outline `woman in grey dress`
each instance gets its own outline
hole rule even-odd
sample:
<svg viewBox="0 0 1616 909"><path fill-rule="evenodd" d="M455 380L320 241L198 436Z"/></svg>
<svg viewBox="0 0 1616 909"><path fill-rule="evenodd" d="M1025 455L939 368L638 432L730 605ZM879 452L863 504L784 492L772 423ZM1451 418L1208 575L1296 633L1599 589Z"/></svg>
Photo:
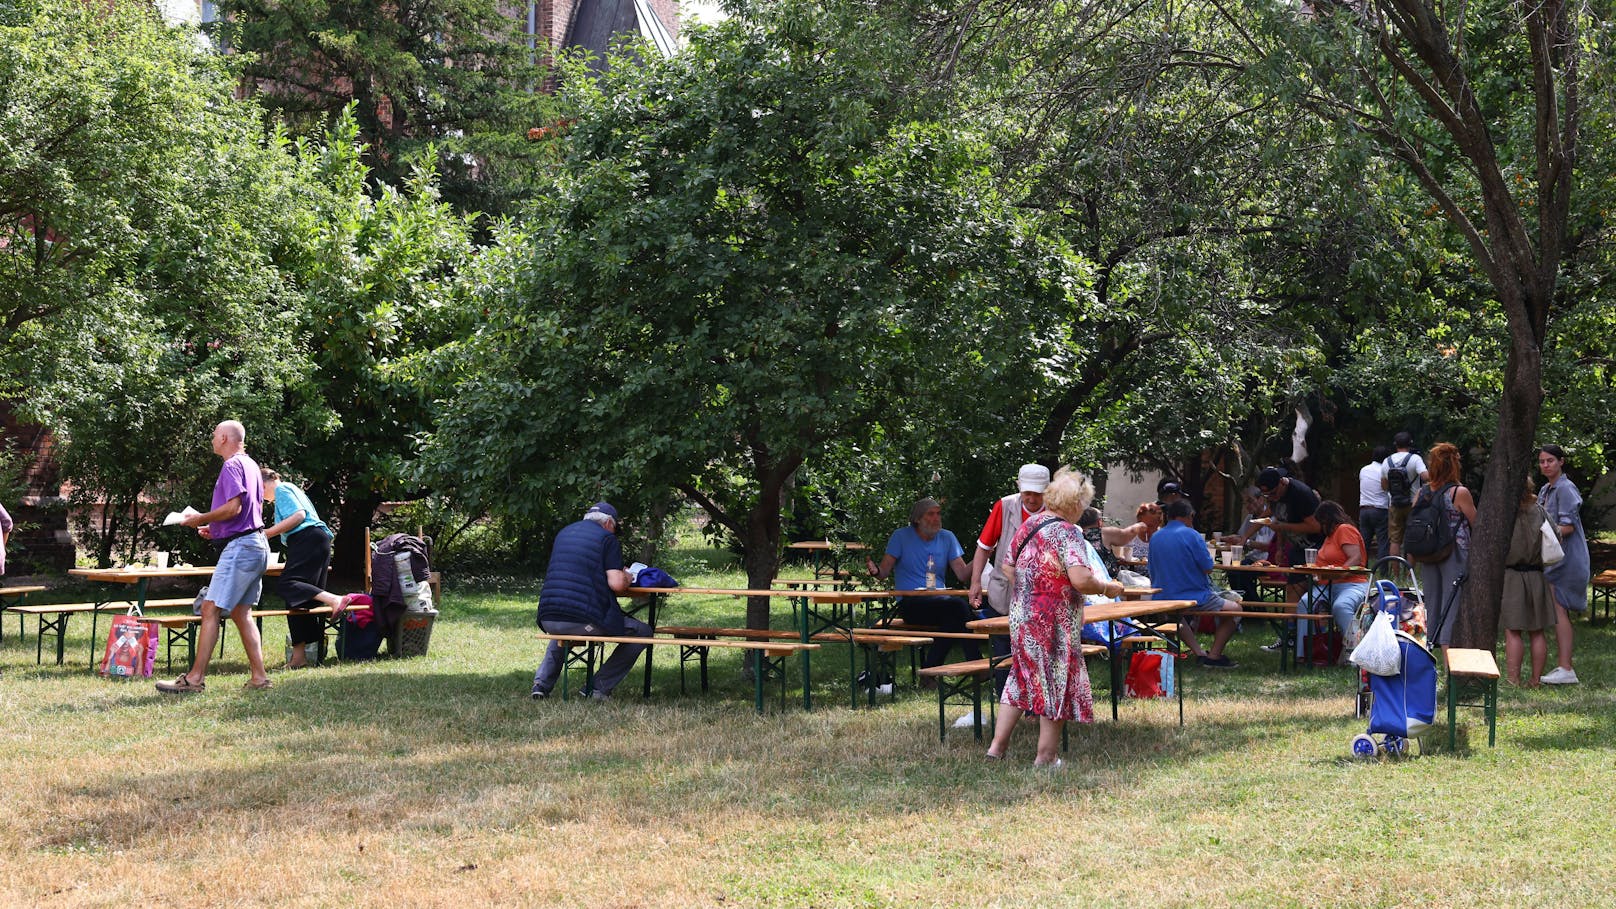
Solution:
<svg viewBox="0 0 1616 909"><path fill-rule="evenodd" d="M1563 560L1544 571L1552 587L1557 610L1556 637L1558 667L1540 678L1544 684L1578 684L1573 665L1573 632L1570 613L1584 613L1588 605L1588 589L1591 573L1589 552L1580 513L1582 498L1576 486L1564 473L1565 451L1557 445L1544 445L1538 451L1539 468L1546 481L1538 492L1539 502L1560 534L1565 555Z"/></svg>

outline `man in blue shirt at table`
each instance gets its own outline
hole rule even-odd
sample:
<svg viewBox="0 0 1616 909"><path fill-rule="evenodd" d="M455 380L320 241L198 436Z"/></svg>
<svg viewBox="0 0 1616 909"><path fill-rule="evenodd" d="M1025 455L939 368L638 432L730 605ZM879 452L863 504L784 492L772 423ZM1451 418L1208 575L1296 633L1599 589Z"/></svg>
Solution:
<svg viewBox="0 0 1616 909"><path fill-rule="evenodd" d="M546 633L598 636L650 637L655 632L647 625L623 613L615 598L629 589L630 579L623 566L620 540L616 537L618 511L610 504L602 501L589 508L581 520L567 526L557 534L540 593L537 621ZM590 697L604 701L627 674L646 645L620 643L594 674ZM552 640L534 677L531 697L536 700L548 697L562 671L563 653L560 642Z"/></svg>
<svg viewBox="0 0 1616 909"><path fill-rule="evenodd" d="M960 582L969 583L969 570L962 558L963 550L955 535L942 527L939 502L931 498L922 498L912 505L909 526L897 530L890 536L880 567L867 559L868 570L878 579L894 578L894 590L944 589L945 568L951 570ZM966 598L946 596L907 596L898 598L899 614L905 624L923 626L942 632L969 633L966 623L975 617ZM926 668L942 664L955 640L936 637L924 660ZM959 644L966 660L981 659L980 646L973 640L960 640Z"/></svg>
<svg viewBox="0 0 1616 909"><path fill-rule="evenodd" d="M1165 525L1152 536L1150 551L1151 580L1160 590L1159 597L1164 600L1188 600L1196 604L1190 612L1214 612L1239 610L1239 601L1226 599L1212 589L1209 578L1214 565L1205 540L1193 527L1194 507L1186 498L1170 503L1164 510ZM1179 625L1179 634L1202 665L1211 668L1234 668L1237 664L1222 653L1236 629L1236 619L1219 617L1216 623L1212 648L1206 652L1200 648L1193 626L1195 617L1187 616Z"/></svg>

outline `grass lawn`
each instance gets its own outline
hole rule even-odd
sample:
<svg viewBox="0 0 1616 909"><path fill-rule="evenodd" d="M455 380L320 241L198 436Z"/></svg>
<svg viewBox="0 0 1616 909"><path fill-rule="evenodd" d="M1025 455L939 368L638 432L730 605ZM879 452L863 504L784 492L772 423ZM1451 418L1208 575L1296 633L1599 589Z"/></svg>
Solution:
<svg viewBox="0 0 1616 909"><path fill-rule="evenodd" d="M1035 729L1020 729L1009 761L989 764L967 730L938 745L934 696L901 686L897 705L849 711L844 654L830 647L815 659L815 711L791 707L756 716L735 655L714 655L714 692L680 697L672 651L660 651L653 699L638 698L638 668L613 703L530 701L526 691L540 651L533 638L533 583L451 581L427 658L276 673L272 692L244 692L245 665L235 636L200 696L163 698L149 684L98 680L85 666L89 622L76 617L66 667L35 667L33 641L19 642L11 615L0 654L0 750L6 773L0 811L0 904L7 906L1066 906L1519 906L1537 909L1610 905L1616 877L1609 859L1613 826L1607 793L1616 781L1616 644L1611 627L1579 624L1577 688L1502 692L1498 748L1488 750L1479 710L1461 712L1469 747L1398 763L1361 765L1344 757L1363 721L1352 718L1353 674L1342 668L1280 676L1260 630L1251 628L1230 647L1241 668L1225 673L1186 667L1186 724L1179 728L1173 702L1124 702L1121 721L1074 728L1067 771L1053 775L1030 768ZM717 559L687 551L666 566L688 584L739 584ZM740 622L741 602L714 598L669 608L668 622ZM272 619L266 637L280 642L285 626Z"/></svg>

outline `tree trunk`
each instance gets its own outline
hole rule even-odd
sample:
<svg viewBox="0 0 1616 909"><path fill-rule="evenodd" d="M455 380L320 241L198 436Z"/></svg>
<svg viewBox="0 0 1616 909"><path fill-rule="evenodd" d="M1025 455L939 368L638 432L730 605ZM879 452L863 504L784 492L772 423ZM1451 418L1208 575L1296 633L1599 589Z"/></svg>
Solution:
<svg viewBox="0 0 1616 909"><path fill-rule="evenodd" d="M1496 642L1505 560L1521 491L1532 467L1535 438L1542 402L1542 350L1532 323L1539 319L1511 319L1510 346L1501 396L1498 426L1487 463L1484 488L1477 502L1477 519L1472 529L1464 605L1456 617L1454 645L1492 651ZM1548 299L1526 299L1521 307L1531 313L1546 311Z"/></svg>
<svg viewBox="0 0 1616 909"><path fill-rule="evenodd" d="M668 499L664 496L655 499L651 504L645 542L641 545L639 561L649 565L655 564L657 555L665 529L665 525L669 507Z"/></svg>
<svg viewBox="0 0 1616 909"><path fill-rule="evenodd" d="M381 498L373 493L362 494L350 490L337 509L337 530L333 541L331 573L333 577L355 582L363 581L364 577L366 546L365 536Z"/></svg>
<svg viewBox="0 0 1616 909"><path fill-rule="evenodd" d="M743 542L744 548L743 564L747 574L748 588L756 590L768 590L777 574L781 549L781 506L780 501L781 483L764 478L756 506L745 516L746 538ZM770 622L770 597L748 597L747 604L746 627L750 629L768 629Z"/></svg>

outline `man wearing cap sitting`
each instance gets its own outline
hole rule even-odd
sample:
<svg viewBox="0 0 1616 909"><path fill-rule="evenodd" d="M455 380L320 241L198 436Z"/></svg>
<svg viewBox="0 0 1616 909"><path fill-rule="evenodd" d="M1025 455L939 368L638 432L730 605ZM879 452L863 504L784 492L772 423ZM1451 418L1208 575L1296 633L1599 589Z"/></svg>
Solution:
<svg viewBox="0 0 1616 909"><path fill-rule="evenodd" d="M1284 539L1289 552L1288 564L1298 564L1301 554L1301 549L1318 546L1322 540L1322 529L1315 516L1321 500L1317 493L1279 467L1266 467L1259 474L1255 483L1270 504L1273 518L1270 527Z"/></svg>
<svg viewBox="0 0 1616 909"><path fill-rule="evenodd" d="M1191 610L1198 612L1216 612L1238 609L1240 604L1213 591L1209 579L1214 566L1204 538L1193 527L1194 508L1188 500L1181 499L1168 505L1164 511L1166 524L1151 537L1151 581L1160 588L1160 600L1188 600L1196 604ZM1236 664L1222 653L1236 629L1236 619L1219 617L1216 622L1212 647L1208 650L1200 649L1191 618L1179 623L1179 635L1204 666L1212 668L1233 668Z"/></svg>
<svg viewBox="0 0 1616 909"><path fill-rule="evenodd" d="M621 612L615 597L630 588L630 578L623 568L620 542L616 534L618 512L609 503L601 502L589 508L582 520L566 526L557 535L541 589L537 622L549 634L651 637L653 628ZM646 645L619 644L594 674L590 697L604 701L625 677ZM563 650L559 641L551 641L535 675L530 697L541 700L549 695L563 668Z"/></svg>
<svg viewBox="0 0 1616 909"><path fill-rule="evenodd" d="M969 574L962 557L963 550L955 535L942 527L939 502L929 497L916 501L911 509L909 526L897 529L890 537L880 566L867 559L868 569L878 579L894 578L894 588L900 590L942 589L945 568L952 571L961 582L968 582ZM975 616L965 598L942 596L908 596L898 598L899 615L906 625L918 625L945 632L964 633L970 631L965 624ZM926 667L942 665L955 640L937 637L923 662ZM959 641L965 660L977 660L982 657L976 641Z"/></svg>

